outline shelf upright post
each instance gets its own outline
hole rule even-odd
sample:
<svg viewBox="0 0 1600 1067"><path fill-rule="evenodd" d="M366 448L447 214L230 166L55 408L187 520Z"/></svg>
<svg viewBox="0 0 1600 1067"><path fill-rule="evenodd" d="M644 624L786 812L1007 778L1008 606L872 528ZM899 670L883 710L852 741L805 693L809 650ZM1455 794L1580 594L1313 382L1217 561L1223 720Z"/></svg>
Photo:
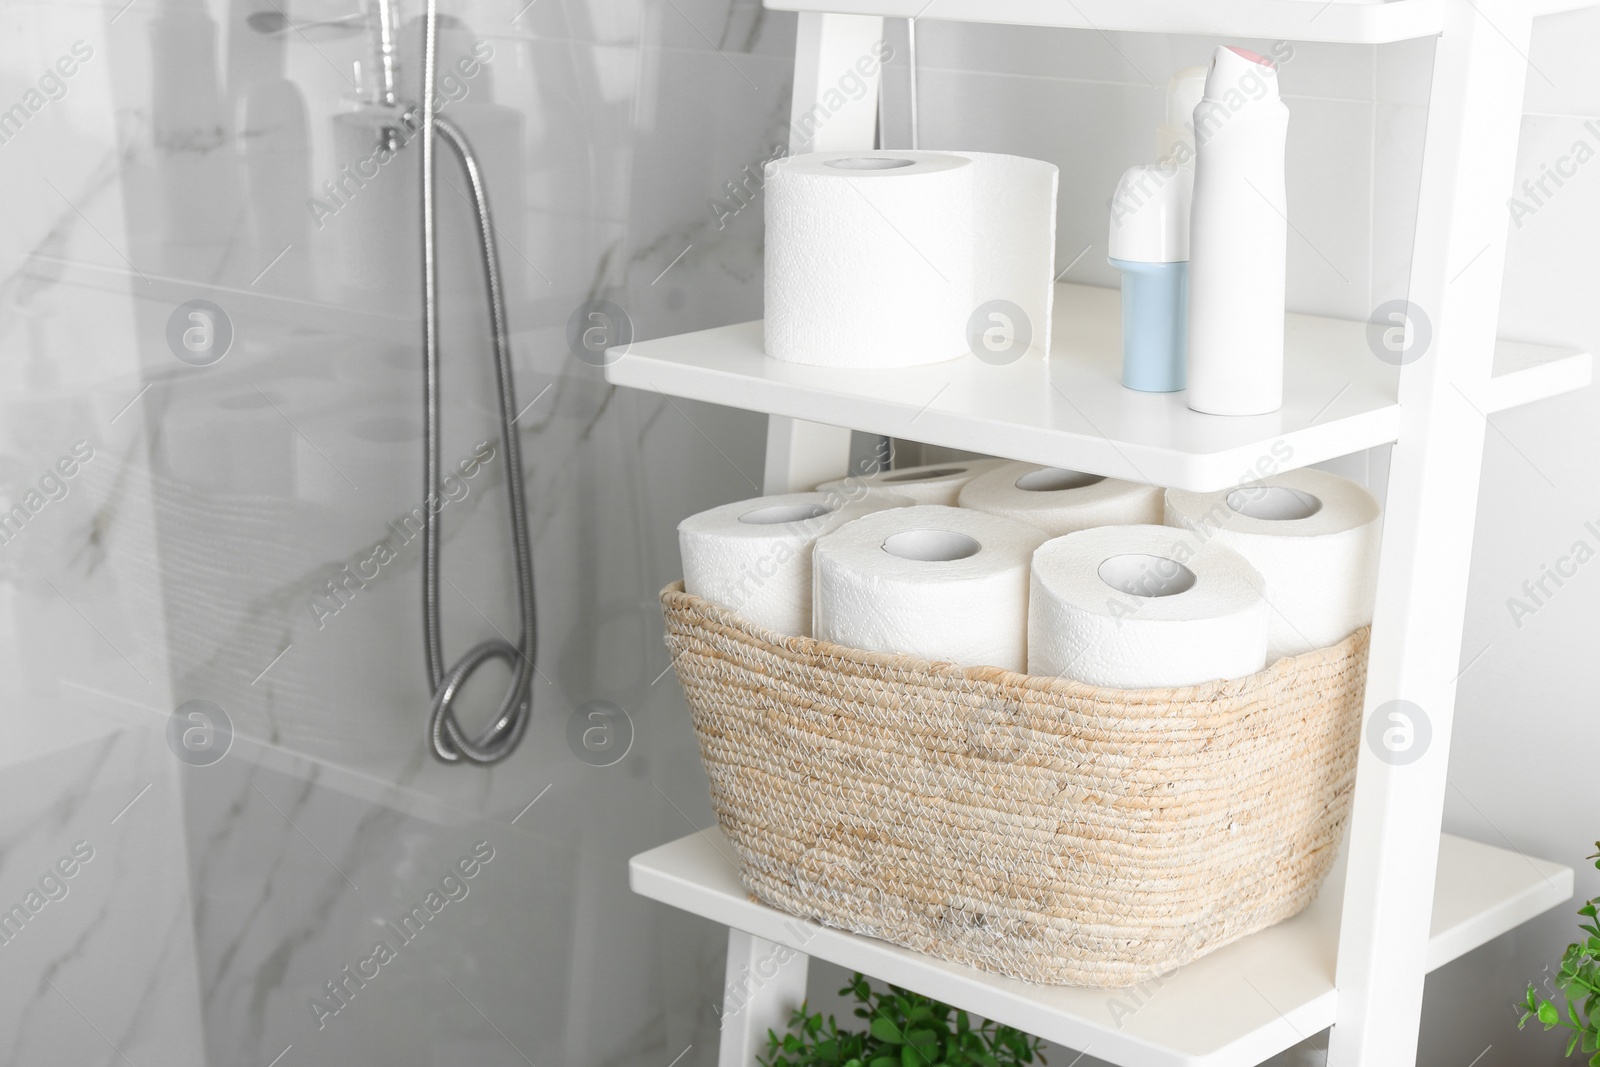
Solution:
<svg viewBox="0 0 1600 1067"><path fill-rule="evenodd" d="M798 14L795 69L791 107L790 154L850 149L871 150L874 145L882 64L878 46L883 39L883 18L874 16L805 12ZM843 428L772 415L768 421L764 492L770 494L797 491L848 473L850 430ZM855 97L850 90L863 81L868 88Z"/></svg>
<svg viewBox="0 0 1600 1067"><path fill-rule="evenodd" d="M790 153L855 149L870 150L874 144L882 60L876 47L883 38L882 17L805 12L799 13L790 130ZM808 958L802 953L730 927L718 1067L749 1067L764 1050L767 1031L785 1032L790 1012L805 1000ZM785 417L769 416L763 492L770 494L797 491L848 472L850 431L845 428ZM868 86L858 97L845 90L858 79Z"/></svg>
<svg viewBox="0 0 1600 1067"><path fill-rule="evenodd" d="M791 1012L805 1001L809 957L795 950L729 927L724 994L720 1015L720 1038L718 1067L752 1067L767 1050L767 1031L785 1034Z"/></svg>
<svg viewBox="0 0 1600 1067"><path fill-rule="evenodd" d="M1508 229L1505 200L1513 181L1531 34L1531 14L1514 0L1446 0L1444 29L1436 44L1409 291L1413 347L1403 358L1399 391L1403 419L1392 457L1382 549L1336 976L1338 999L1329 1057L1331 1067L1413 1067L1416 1056L1466 599L1465 595L1487 418L1480 407L1491 371ZM1424 315L1432 338L1423 341Z"/></svg>

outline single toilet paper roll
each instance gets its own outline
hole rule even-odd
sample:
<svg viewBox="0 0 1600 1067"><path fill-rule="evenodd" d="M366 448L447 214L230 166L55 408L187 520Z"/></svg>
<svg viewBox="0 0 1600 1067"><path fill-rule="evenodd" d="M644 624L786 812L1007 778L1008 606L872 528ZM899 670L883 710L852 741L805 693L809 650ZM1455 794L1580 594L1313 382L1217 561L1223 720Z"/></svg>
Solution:
<svg viewBox="0 0 1600 1067"><path fill-rule="evenodd" d="M952 359L983 348L987 360L1010 363L1028 353L1048 353L1051 319L1057 167L1038 160L988 153L859 151L803 154L768 163L765 188L765 349L775 359L808 364L864 368L903 367Z"/></svg>
<svg viewBox="0 0 1600 1067"><path fill-rule="evenodd" d="M1166 495L1166 523L1191 530L1193 536L1238 550L1261 574L1272 621L1269 644L1271 660L1334 644L1372 621L1382 508L1365 488L1347 479L1321 470L1301 469L1228 491L1207 494L1169 490Z"/></svg>
<svg viewBox="0 0 1600 1067"><path fill-rule="evenodd" d="M185 393L164 412L160 441L166 472L185 484L219 496L268 496L284 499L298 497L297 454L305 445L295 428L325 407L326 382L308 378L282 378L254 386L244 381L219 379Z"/></svg>
<svg viewBox="0 0 1600 1067"><path fill-rule="evenodd" d="M814 554L816 637L860 649L908 654L965 665L990 665L1021 672L1025 664L1029 559L1045 536L1036 528L1001 517L939 505L921 505L876 513L856 520L819 539Z"/></svg>
<svg viewBox="0 0 1600 1067"><path fill-rule="evenodd" d="M907 498L878 493L869 498L850 502L833 493L805 492L762 497L729 504L687 517L678 528L686 591L734 611L750 621L788 635L810 636L812 603L812 547L818 537L869 513L910 504Z"/></svg>
<svg viewBox="0 0 1600 1067"><path fill-rule="evenodd" d="M1091 684L1126 689L1183 686L1253 674L1267 663L1268 611L1260 591L1261 577L1240 554L1216 544L1187 546L1182 535L1165 526L1105 526L1050 540L1033 555L1030 591L1028 673L1069 677Z"/></svg>
<svg viewBox="0 0 1600 1067"><path fill-rule="evenodd" d="M1112 525L1161 524L1163 513L1163 490L1157 487L1028 463L1011 462L973 478L959 493L960 506L1003 516L1035 525L1054 537L1094 527Z"/></svg>
<svg viewBox="0 0 1600 1067"><path fill-rule="evenodd" d="M954 461L881 471L870 475L848 477L827 482L817 486L817 491L840 493L848 499L885 492L906 497L918 504L935 504L955 506L961 489L976 476L1008 463L998 458Z"/></svg>

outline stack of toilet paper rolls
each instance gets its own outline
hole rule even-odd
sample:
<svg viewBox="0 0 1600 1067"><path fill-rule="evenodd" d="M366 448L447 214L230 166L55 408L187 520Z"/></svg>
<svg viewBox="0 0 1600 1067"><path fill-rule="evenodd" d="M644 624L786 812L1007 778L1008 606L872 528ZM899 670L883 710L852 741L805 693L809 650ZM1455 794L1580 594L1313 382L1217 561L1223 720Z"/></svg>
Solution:
<svg viewBox="0 0 1600 1067"><path fill-rule="evenodd" d="M871 494L888 494L907 497L918 504L935 504L955 506L963 488L976 477L999 467L1009 465L1007 461L996 459L973 459L889 469L867 475L834 480L817 486L817 491L838 493L852 499Z"/></svg>
<svg viewBox="0 0 1600 1067"><path fill-rule="evenodd" d="M1171 491L1032 464L979 460L936 464L827 483L816 492L745 501L691 517L679 527L687 590L781 633L967 666L984 665L1123 689L1179 687L1253 674L1277 659L1332 645L1371 621L1381 509L1365 488L1327 472L1303 469L1219 494Z"/></svg>
<svg viewBox="0 0 1600 1067"><path fill-rule="evenodd" d="M909 505L910 499L883 493L852 501L834 492L805 492L764 497L732 503L691 516L678 525L686 592L731 609L750 621L788 636L811 636L813 547L818 537L875 511Z"/></svg>
<svg viewBox="0 0 1600 1067"><path fill-rule="evenodd" d="M1090 684L1125 689L1186 686L1222 678L1244 677L1259 671L1267 662L1268 610L1260 590L1261 576L1240 554L1219 545L1203 544L1191 553L1180 552L1174 530L1164 526L1142 525L1091 528L1051 540L1033 556L1029 609L1028 673L1073 678Z"/></svg>
<svg viewBox="0 0 1600 1067"><path fill-rule="evenodd" d="M1020 672L1026 669L1029 563L1047 535L1036 527L993 515L938 504L883 511L848 524L817 540L814 563L815 637L864 650L911 654L932 660L997 666Z"/></svg>
<svg viewBox="0 0 1600 1067"><path fill-rule="evenodd" d="M1260 573L1270 618L1268 661L1331 645L1372 620L1382 509L1368 491L1357 483L1322 470L1302 469L1228 491L1212 493L1166 492L1166 525L1185 530L1195 541L1224 545L1242 554Z"/></svg>
<svg viewBox="0 0 1600 1067"><path fill-rule="evenodd" d="M960 489L959 506L1002 516L1035 525L1055 537L1098 526L1118 525L1161 524L1163 513L1163 491L1158 487L1029 463L1011 462L977 474Z"/></svg>

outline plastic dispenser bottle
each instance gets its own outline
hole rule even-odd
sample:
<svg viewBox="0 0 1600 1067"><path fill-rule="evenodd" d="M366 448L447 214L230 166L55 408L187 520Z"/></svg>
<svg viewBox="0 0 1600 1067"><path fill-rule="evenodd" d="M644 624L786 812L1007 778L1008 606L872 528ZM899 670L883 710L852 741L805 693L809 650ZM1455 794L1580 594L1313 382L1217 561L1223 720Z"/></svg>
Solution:
<svg viewBox="0 0 1600 1067"><path fill-rule="evenodd" d="M1201 101L1209 68L1202 66L1190 66L1179 70L1170 78L1167 87L1165 120L1157 127L1157 159L1163 161L1172 160L1192 171L1194 166L1195 142L1193 123L1194 110Z"/></svg>
<svg viewBox="0 0 1600 1067"><path fill-rule="evenodd" d="M1185 388L1187 305L1188 301L1189 215L1192 178L1188 169L1171 161L1133 166L1123 174L1112 201L1108 260L1122 275L1123 384L1131 389L1149 392L1173 392Z"/></svg>
<svg viewBox="0 0 1600 1067"><path fill-rule="evenodd" d="M1201 101L1195 110L1196 162L1191 216L1188 327L1188 405L1196 411L1221 415L1246 416L1273 412L1282 405L1283 351L1287 232L1285 157L1288 111L1280 99L1277 71L1269 59L1243 49L1219 46L1214 56Z"/></svg>
<svg viewBox="0 0 1600 1067"><path fill-rule="evenodd" d="M1157 165L1135 166L1123 174L1112 202L1109 260L1122 274L1123 385L1131 389L1153 392L1177 392L1185 387L1186 369L1188 244L1194 156L1193 113L1202 96L1207 68L1195 66L1179 70L1168 82L1165 119L1157 128Z"/></svg>
<svg viewBox="0 0 1600 1067"><path fill-rule="evenodd" d="M244 33L231 37L230 78L236 77L235 122L253 253L246 258L252 272L271 262L271 269L257 275L250 286L279 294L304 297L313 292L310 228L311 217L306 205L311 186L309 122L304 98L298 87L283 74L286 59L287 35Z"/></svg>

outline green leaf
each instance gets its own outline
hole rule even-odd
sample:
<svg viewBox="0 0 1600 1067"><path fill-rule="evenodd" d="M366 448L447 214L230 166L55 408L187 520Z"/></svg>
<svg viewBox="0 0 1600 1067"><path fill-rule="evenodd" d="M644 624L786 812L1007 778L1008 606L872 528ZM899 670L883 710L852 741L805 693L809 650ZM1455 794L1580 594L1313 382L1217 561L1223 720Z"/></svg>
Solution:
<svg viewBox="0 0 1600 1067"><path fill-rule="evenodd" d="M874 991L868 981L858 974L840 993L851 993L856 999L855 1017L865 1019L866 1030L841 1029L836 1018L802 1009L791 1012L788 1035L781 1037L768 1030L769 1058L757 1058L761 1067L1020 1067L1042 1061L1040 1041L1013 1028L975 1020L965 1012L931 998L892 985L885 991ZM1531 986L1527 997L1531 1004L1535 995Z"/></svg>
<svg viewBox="0 0 1600 1067"><path fill-rule="evenodd" d="M1559 1023L1559 1014L1554 1004L1547 1001L1540 1001L1537 1010L1537 1016L1547 1030Z"/></svg>
<svg viewBox="0 0 1600 1067"><path fill-rule="evenodd" d="M898 1027L888 1019L880 1016L872 1020L870 1027L871 1034L879 1040L892 1045L899 1045L903 1043L903 1037Z"/></svg>

